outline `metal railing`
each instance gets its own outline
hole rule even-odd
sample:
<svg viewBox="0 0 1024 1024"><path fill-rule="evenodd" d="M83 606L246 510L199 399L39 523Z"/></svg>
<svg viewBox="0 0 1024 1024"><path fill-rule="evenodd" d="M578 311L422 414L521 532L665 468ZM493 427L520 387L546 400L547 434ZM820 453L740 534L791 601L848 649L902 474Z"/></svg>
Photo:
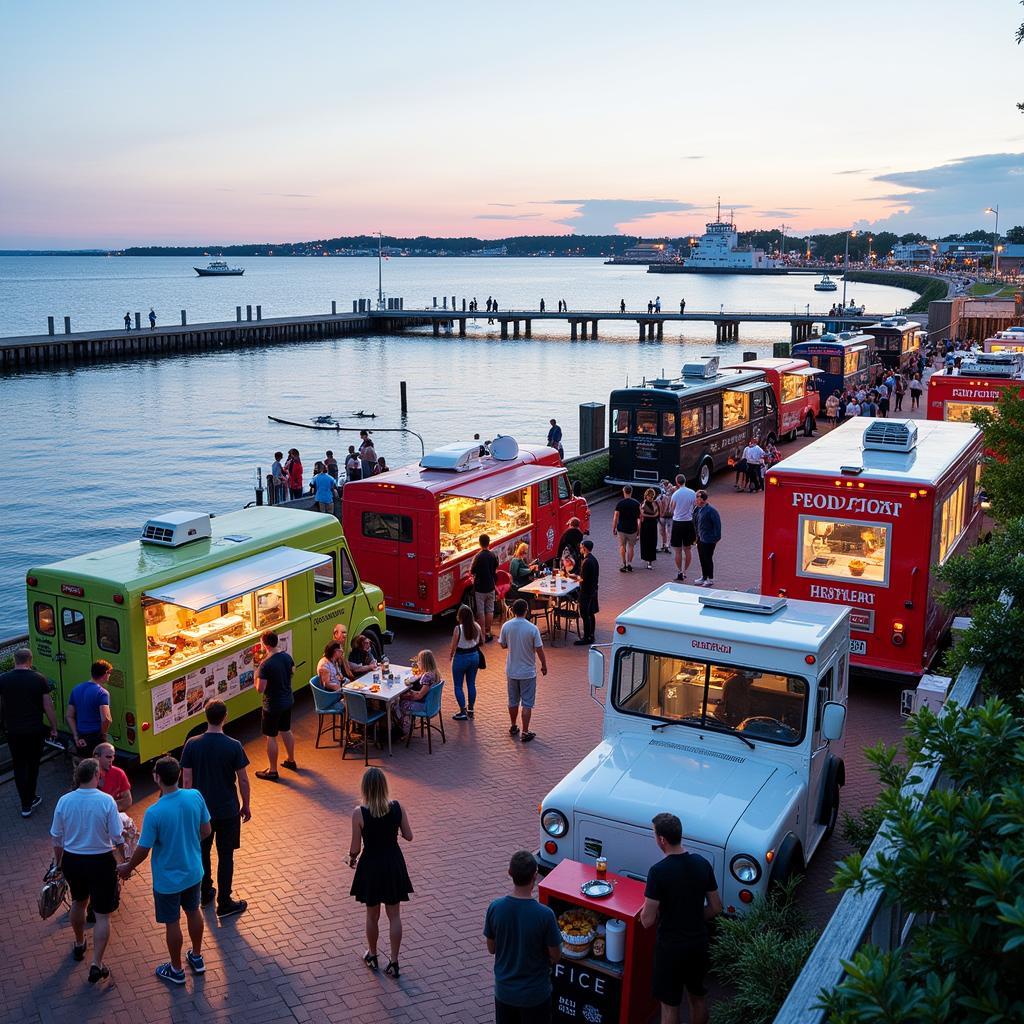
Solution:
<svg viewBox="0 0 1024 1024"><path fill-rule="evenodd" d="M853 890L845 892L772 1024L823 1024L827 1019L826 1013L817 1007L822 990L831 991L845 978L843 962L851 960L861 945L868 941L887 952L903 945L915 924L915 915L903 912L900 905L884 905L884 892L875 885L861 893ZM948 694L947 701L963 707L974 707L981 703L981 685L984 667L971 665L962 669ZM933 790L942 785L943 769L940 762L924 768L915 768L911 774L916 781L907 783L900 791L917 805ZM882 825L863 858L863 870L866 875L878 862L880 857L894 852L895 845ZM944 705L940 717L947 713Z"/></svg>

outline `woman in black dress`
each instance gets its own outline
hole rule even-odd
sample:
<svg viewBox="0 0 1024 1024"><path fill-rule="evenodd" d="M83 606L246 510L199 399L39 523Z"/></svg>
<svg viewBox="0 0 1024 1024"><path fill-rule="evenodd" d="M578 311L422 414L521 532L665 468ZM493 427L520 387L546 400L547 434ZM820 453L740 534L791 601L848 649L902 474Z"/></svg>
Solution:
<svg viewBox="0 0 1024 1024"><path fill-rule="evenodd" d="M371 970L378 970L377 946L381 905L383 904L389 921L390 954L385 973L397 979L399 975L399 954L402 937L400 904L407 901L413 889L398 841L399 831L406 841L411 841L413 837L407 814L397 801L389 800L387 779L382 769L371 767L364 772L361 785L362 805L353 811L349 866L356 869L350 894L366 906L366 932L368 948L363 960Z"/></svg>
<svg viewBox="0 0 1024 1024"><path fill-rule="evenodd" d="M660 513L657 501L657 492L649 487L645 492L643 501L640 508L641 517L640 522L640 557L645 562L648 569L653 569L653 564L657 557L658 547L658 525Z"/></svg>

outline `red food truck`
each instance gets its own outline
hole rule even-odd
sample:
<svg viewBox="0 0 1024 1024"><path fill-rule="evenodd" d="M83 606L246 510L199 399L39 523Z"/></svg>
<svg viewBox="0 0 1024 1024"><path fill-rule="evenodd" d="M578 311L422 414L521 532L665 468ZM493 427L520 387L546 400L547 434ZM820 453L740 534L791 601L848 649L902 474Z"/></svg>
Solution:
<svg viewBox="0 0 1024 1024"><path fill-rule="evenodd" d="M795 439L798 430L803 429L805 436L812 436L820 409L821 400L812 380L824 371L811 366L807 360L795 358L765 358L745 362L725 369L750 369L761 370L772 386L778 408L778 437L790 440Z"/></svg>
<svg viewBox="0 0 1024 1024"><path fill-rule="evenodd" d="M933 589L932 569L976 542L982 523L979 480L982 456L982 432L972 424L929 421L854 418L772 467L766 479L762 560L762 592L851 606L851 665L882 675L919 676L926 672L953 614L939 604Z"/></svg>
<svg viewBox="0 0 1024 1024"><path fill-rule="evenodd" d="M977 353L964 357L959 369L951 368L933 373L929 379L927 393L927 418L931 420L943 420L955 422L971 422L971 414L975 408L992 408L1006 390L1024 391L1024 355L1010 351Z"/></svg>
<svg viewBox="0 0 1024 1024"><path fill-rule="evenodd" d="M481 534L487 534L499 562L506 568L518 544L526 542L531 559L549 560L556 556L558 543L571 518L579 518L583 532L589 531L589 511L586 500L574 493L557 452L544 446L520 447L514 438L498 436L482 453L480 441L454 443L427 453L419 463L344 485L342 523L352 538L351 545L360 573L383 589L387 608L394 617L425 621L459 606L472 586L470 568Z"/></svg>

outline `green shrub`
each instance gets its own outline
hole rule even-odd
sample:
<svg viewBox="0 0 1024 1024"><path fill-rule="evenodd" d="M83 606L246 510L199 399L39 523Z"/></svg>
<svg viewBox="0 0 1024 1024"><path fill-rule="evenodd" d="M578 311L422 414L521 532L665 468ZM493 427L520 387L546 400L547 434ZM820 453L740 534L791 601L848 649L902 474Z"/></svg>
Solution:
<svg viewBox="0 0 1024 1024"><path fill-rule="evenodd" d="M604 478L609 472L609 456L607 452L593 457L580 460L572 463L567 467L569 478L575 484L578 480L584 494L597 490L604 487Z"/></svg>
<svg viewBox="0 0 1024 1024"><path fill-rule="evenodd" d="M866 852L882 824L886 811L881 801L875 801L852 814L843 813L840 830L844 838L862 854ZM879 742L876 746L864 748L864 754L884 787L883 791L898 790L904 783L908 770L905 762L897 760L900 747Z"/></svg>
<svg viewBox="0 0 1024 1024"><path fill-rule="evenodd" d="M888 285L918 292L919 298L905 310L909 313L927 312L930 301L942 300L947 296L948 286L944 279L927 275L884 271L850 271L844 275L847 281Z"/></svg>
<svg viewBox="0 0 1024 1024"><path fill-rule="evenodd" d="M718 920L711 948L712 970L732 993L728 999L714 1003L711 1012L712 1024L768 1024L772 1021L817 941L817 931L807 927L804 915L796 904L795 894L799 879L793 879L777 887L766 897L755 900L746 916Z"/></svg>

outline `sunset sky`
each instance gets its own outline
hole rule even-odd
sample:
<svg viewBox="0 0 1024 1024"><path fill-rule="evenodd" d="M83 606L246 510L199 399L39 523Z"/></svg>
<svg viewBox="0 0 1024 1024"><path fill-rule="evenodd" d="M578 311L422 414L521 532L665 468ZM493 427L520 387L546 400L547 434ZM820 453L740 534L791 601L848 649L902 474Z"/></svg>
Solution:
<svg viewBox="0 0 1024 1024"><path fill-rule="evenodd" d="M179 2L171 4L45 2L6 5L0 41L0 248L111 247L134 244L305 240L365 232L493 237L543 233L684 233L700 231L719 194L742 228L790 225L793 234L858 225L935 234L994 227L983 208L999 203L1001 228L1024 223L1024 118L1014 104L1024 99L1024 50L1013 39L1024 9L1010 0L828 3L814 2L644 3L343 3Z"/></svg>

